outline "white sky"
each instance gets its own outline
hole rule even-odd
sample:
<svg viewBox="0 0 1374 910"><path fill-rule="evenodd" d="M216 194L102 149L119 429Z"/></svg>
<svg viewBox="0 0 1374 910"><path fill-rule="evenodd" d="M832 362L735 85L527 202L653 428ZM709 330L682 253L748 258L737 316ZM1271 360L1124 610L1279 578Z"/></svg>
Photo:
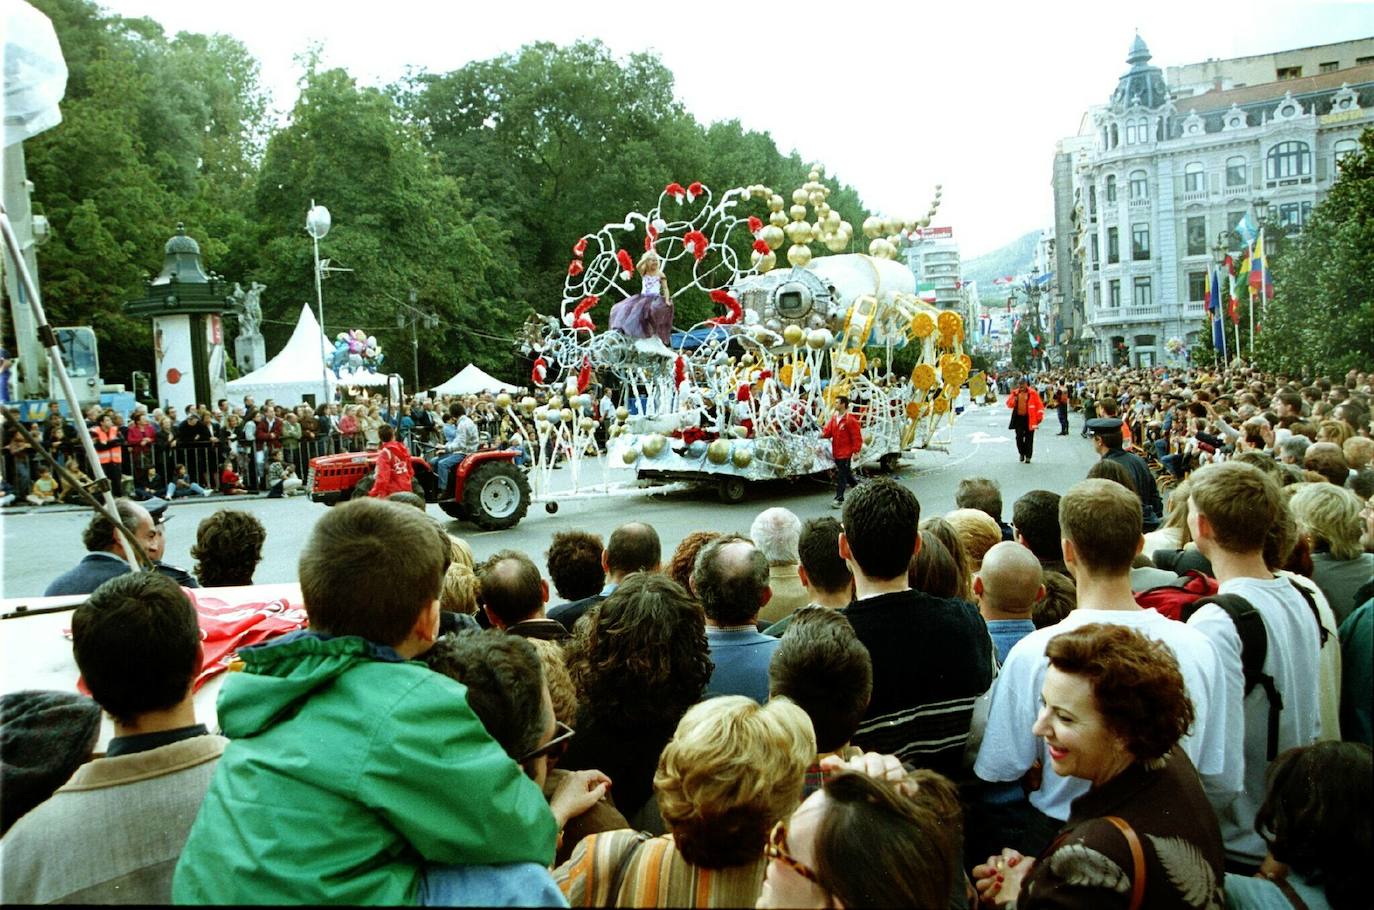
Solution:
<svg viewBox="0 0 1374 910"><path fill-rule="evenodd" d="M233 3L175 0L104 0L105 8L126 16L151 16L171 32L224 32L239 38L262 63L262 77L280 111L291 109L301 71L294 59L313 39L323 43L325 64L344 67L364 85L398 80L409 66L441 73L542 40L565 44L582 37L599 38L618 56L653 48L675 75L678 95L700 122L738 118L746 128L769 131L782 149L827 164L828 173L856 186L870 208L899 217L924 215L936 183L943 184L943 204L933 224L951 225L967 259L1052 222L1051 168L1056 140L1074 134L1086 107L1106 100L1126 67L1125 55L1137 27L1161 67L1374 36L1374 3L1316 3L1299 0L1081 2L1033 3L974 0L812 3L719 2L639 4L534 0L473 4L432 0L329 0L237 0Z"/></svg>

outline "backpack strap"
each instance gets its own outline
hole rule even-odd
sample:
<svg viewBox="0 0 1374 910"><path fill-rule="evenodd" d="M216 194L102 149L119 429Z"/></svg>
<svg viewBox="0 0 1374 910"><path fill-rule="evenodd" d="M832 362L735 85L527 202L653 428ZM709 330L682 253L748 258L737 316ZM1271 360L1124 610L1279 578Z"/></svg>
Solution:
<svg viewBox="0 0 1374 910"><path fill-rule="evenodd" d="M1283 894L1290 904L1296 910L1309 910L1309 907L1293 887L1287 880L1286 876L1278 876L1267 879L1276 885Z"/></svg>
<svg viewBox="0 0 1374 910"><path fill-rule="evenodd" d="M1317 624L1320 640L1320 646L1324 648L1329 638L1329 632L1322 623L1319 609L1310 591L1290 578L1289 582L1300 594L1308 605Z"/></svg>
<svg viewBox="0 0 1374 910"><path fill-rule="evenodd" d="M1133 863L1132 888L1129 910L1138 910L1142 906L1146 884L1146 866L1144 852L1139 837L1130 824L1118 816L1110 815L1103 818L1119 829L1126 841L1131 853Z"/></svg>
<svg viewBox="0 0 1374 910"><path fill-rule="evenodd" d="M1282 699L1273 678L1263 670L1267 654L1267 632L1259 611L1240 595L1225 593L1199 598L1183 608L1182 617L1185 622L1202 606L1214 604L1221 608L1233 622L1241 643L1241 656L1245 695L1258 685L1264 689L1269 704L1268 721L1267 756L1271 761L1277 756L1279 716L1283 706Z"/></svg>

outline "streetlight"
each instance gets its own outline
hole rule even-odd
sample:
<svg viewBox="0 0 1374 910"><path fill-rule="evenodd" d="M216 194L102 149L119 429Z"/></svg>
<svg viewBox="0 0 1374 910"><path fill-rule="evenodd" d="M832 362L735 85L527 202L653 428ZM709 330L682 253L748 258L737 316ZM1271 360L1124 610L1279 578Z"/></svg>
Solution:
<svg viewBox="0 0 1374 910"><path fill-rule="evenodd" d="M437 328L440 321L437 315L422 310L415 306L418 296L414 289L410 289L408 293L408 303L383 292L385 296L411 311L412 315L408 319L404 313L398 313L396 323L398 328L404 327L408 321L412 330L412 339L414 388L417 393L419 389L418 368L418 337L417 324L423 321L428 331Z"/></svg>
<svg viewBox="0 0 1374 910"><path fill-rule="evenodd" d="M328 234L332 223L328 209L315 203L313 199L306 220L306 229L312 238L314 262L314 275L320 331L325 333L325 324L323 314L322 289L322 270L319 252L319 241ZM323 387L323 404L329 404L333 400L329 392L328 367L321 350L320 357Z"/></svg>

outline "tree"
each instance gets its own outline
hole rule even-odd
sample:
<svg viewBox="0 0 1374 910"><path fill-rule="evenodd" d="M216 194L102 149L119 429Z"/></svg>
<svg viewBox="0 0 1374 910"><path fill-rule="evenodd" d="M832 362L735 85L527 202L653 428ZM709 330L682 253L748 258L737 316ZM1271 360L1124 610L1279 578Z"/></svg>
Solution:
<svg viewBox="0 0 1374 910"><path fill-rule="evenodd" d="M1031 366L1032 358L1032 344L1027 326L1023 323L1013 334L1011 349L1011 357L1013 369L1020 371L1026 370Z"/></svg>
<svg viewBox="0 0 1374 910"><path fill-rule="evenodd" d="M1361 148L1341 161L1340 175L1325 198L1316 206L1302 234L1281 245L1270 261L1276 296L1256 315L1261 327L1256 339L1256 357L1262 367L1295 375L1340 375L1352 368L1367 370L1374 364L1374 129L1366 128L1360 138Z"/></svg>

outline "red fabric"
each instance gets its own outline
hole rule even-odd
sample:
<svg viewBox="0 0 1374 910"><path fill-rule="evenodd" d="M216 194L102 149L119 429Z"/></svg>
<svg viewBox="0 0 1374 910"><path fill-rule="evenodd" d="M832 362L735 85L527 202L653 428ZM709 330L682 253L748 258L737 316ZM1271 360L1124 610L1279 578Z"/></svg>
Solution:
<svg viewBox="0 0 1374 910"><path fill-rule="evenodd" d="M393 440L382 445L378 453L375 481L369 493L371 497L385 497L397 492L410 492L413 478L413 470L409 452L402 443Z"/></svg>
<svg viewBox="0 0 1374 910"><path fill-rule="evenodd" d="M831 439L832 455L836 460L848 458L859 452L862 447L863 439L859 419L852 412L841 415L837 414L831 417L821 432L822 438Z"/></svg>
<svg viewBox="0 0 1374 910"><path fill-rule="evenodd" d="M1218 584L1215 579L1191 569L1187 574L1187 581L1183 587L1168 585L1154 588L1139 592L1134 595L1135 600L1141 607L1155 610L1170 619L1180 621L1182 609L1187 605L1202 597L1214 595L1218 592Z"/></svg>
<svg viewBox="0 0 1374 910"><path fill-rule="evenodd" d="M1029 429L1034 431L1042 420L1044 416L1044 407L1042 399L1034 388L1028 389L1029 395L1028 411L1027 413ZM1011 409L1015 409L1017 396L1020 390L1015 388L1007 399L1006 406Z"/></svg>
<svg viewBox="0 0 1374 910"><path fill-rule="evenodd" d="M282 422L280 418L273 418L269 427L267 418L260 418L256 421L255 440L255 449L271 452L281 448L281 440Z"/></svg>
<svg viewBox="0 0 1374 910"><path fill-rule="evenodd" d="M157 428L146 421L142 426L135 424L129 424L126 433L126 440L130 448L134 450L145 449L153 444L157 435Z"/></svg>
<svg viewBox="0 0 1374 910"><path fill-rule="evenodd" d="M222 487L234 487L239 485L241 478L236 472L229 468L225 468L220 475L220 482Z"/></svg>

